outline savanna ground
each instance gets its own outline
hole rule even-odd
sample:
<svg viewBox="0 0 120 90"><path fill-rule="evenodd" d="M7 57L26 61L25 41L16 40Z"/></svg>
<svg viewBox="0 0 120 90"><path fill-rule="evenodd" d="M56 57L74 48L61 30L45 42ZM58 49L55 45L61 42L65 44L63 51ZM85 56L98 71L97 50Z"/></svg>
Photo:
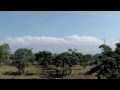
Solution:
<svg viewBox="0 0 120 90"><path fill-rule="evenodd" d="M25 72L25 74L21 75L20 75L16 72L18 71L16 67L12 66L6 66L2 68L0 68L0 79L59 79L61 78L56 78L52 76L50 76L50 72L52 72L52 70L45 70L45 74L43 74L42 70L39 66L39 68L35 66L30 66L26 67ZM83 75L86 71L91 70L89 69L93 67L89 66L88 66L84 69L82 69L84 68L78 65L75 66L71 69L73 69L71 74L67 76L64 76L64 79L97 79L94 74L90 75Z"/></svg>

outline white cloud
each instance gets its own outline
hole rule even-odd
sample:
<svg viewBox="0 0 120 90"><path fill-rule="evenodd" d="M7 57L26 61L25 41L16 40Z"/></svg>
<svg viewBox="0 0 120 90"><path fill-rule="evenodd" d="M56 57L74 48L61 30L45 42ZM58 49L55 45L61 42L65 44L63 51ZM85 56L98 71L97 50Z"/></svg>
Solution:
<svg viewBox="0 0 120 90"><path fill-rule="evenodd" d="M83 36L71 35L73 36L68 36L60 38L54 37L47 37L43 36L39 37L31 36L15 37L16 38L7 37L2 41L0 42L3 43L4 42L9 44L12 45L24 45L39 44L80 44L93 45L91 44L99 45L103 43L103 40L100 40L95 37L89 36Z"/></svg>
<svg viewBox="0 0 120 90"><path fill-rule="evenodd" d="M115 40L115 43L119 43L120 41L120 40Z"/></svg>
<svg viewBox="0 0 120 90"><path fill-rule="evenodd" d="M70 39L71 42L78 43L78 42L81 43L94 44L95 44L99 45L103 43L103 41L96 38L97 37L85 36L80 36L82 37L75 35L71 35L73 36L69 36L66 38Z"/></svg>

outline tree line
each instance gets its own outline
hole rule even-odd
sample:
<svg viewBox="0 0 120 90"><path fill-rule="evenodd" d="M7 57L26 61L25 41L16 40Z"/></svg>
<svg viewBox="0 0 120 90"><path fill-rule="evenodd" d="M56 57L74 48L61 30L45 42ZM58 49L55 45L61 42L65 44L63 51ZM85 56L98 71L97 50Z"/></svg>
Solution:
<svg viewBox="0 0 120 90"><path fill-rule="evenodd" d="M36 53L34 53L33 54L32 49L24 48L19 48L12 54L10 53L10 49L9 44L8 44L4 43L6 44L0 45L0 66L2 67L6 65L11 65L15 66L20 74L24 74L25 72L25 68L29 66L30 65L34 65L35 61L37 63L36 65L43 69L43 73L44 75L44 70L48 69L52 69L55 70L55 76L64 78L63 77L72 73L72 67L76 65L79 65L83 67L84 70L87 65L93 66L95 66L85 73L85 75L87 75L91 74L96 73L96 77L99 79L105 78L107 79L111 79L115 78L119 79L120 77L120 43L117 43L115 44L116 46L115 50L112 50L112 48L104 43L98 47L102 50L101 53L93 55L89 54L84 54L80 52L79 52L75 49L68 49L68 51L60 53L61 54L52 54L52 52L48 51L40 51Z"/></svg>

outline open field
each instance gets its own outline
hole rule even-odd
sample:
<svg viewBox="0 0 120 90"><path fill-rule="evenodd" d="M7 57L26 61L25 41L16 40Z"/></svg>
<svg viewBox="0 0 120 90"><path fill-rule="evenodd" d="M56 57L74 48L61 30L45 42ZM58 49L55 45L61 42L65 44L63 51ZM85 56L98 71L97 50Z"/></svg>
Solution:
<svg viewBox="0 0 120 90"><path fill-rule="evenodd" d="M5 66L4 68L0 68L0 79L50 79L50 77L49 77L47 72L50 72L50 70L44 71L47 73L44 75L42 74L42 70L40 68L33 66L26 67L25 72L25 74L24 75L20 75L16 72L18 71L16 67L10 66ZM72 74L69 75L64 77L64 79L96 79L95 75L85 75L87 76L83 75L81 75L90 69L91 67L92 66L87 66L83 71L83 68L78 65L74 67L73 68ZM53 77L52 79L54 79ZM59 79L58 77L57 79Z"/></svg>

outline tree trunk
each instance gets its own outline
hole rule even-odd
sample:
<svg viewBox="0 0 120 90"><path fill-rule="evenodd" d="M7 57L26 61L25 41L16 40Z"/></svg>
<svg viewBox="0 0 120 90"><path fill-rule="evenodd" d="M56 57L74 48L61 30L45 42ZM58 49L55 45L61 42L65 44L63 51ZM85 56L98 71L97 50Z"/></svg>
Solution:
<svg viewBox="0 0 120 90"><path fill-rule="evenodd" d="M98 79L101 79L101 77L99 73L97 76Z"/></svg>
<svg viewBox="0 0 120 90"><path fill-rule="evenodd" d="M20 75L24 75L25 74L24 69L20 69L22 70L18 70L18 73L20 73Z"/></svg>
<svg viewBox="0 0 120 90"><path fill-rule="evenodd" d="M72 73L72 69L70 69L70 75Z"/></svg>

